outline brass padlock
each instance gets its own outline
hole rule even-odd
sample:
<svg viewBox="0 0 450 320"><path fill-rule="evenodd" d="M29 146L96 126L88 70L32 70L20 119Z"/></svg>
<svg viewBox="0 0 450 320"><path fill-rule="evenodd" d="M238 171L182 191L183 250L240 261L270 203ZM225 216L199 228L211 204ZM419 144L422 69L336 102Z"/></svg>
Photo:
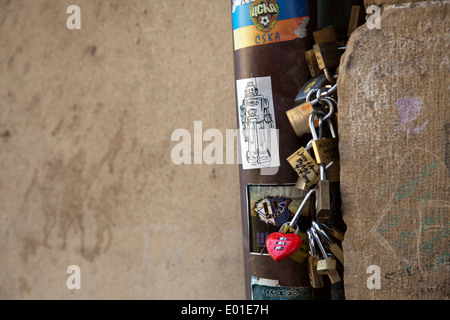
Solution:
<svg viewBox="0 0 450 320"><path fill-rule="evenodd" d="M338 44L334 42L324 42L322 43L316 43L313 47L316 57L319 68L322 70L326 68L330 69L334 69L339 66L341 57L341 53L338 48Z"/></svg>
<svg viewBox="0 0 450 320"><path fill-rule="evenodd" d="M315 78L322 74L324 71L320 69L318 64L314 49L312 49L305 52L305 58L311 77Z"/></svg>
<svg viewBox="0 0 450 320"><path fill-rule="evenodd" d="M348 27L347 34L347 36L350 36L353 31L360 25L364 23L365 12L364 11L363 7L359 6L352 6L351 9Z"/></svg>
<svg viewBox="0 0 450 320"><path fill-rule="evenodd" d="M317 273L317 266L319 259L319 257L314 243L314 239L311 230L307 230L307 233L310 246L310 254L307 259L308 259L308 269L310 281L311 286L314 288L321 288L324 286L323 283L323 277Z"/></svg>
<svg viewBox="0 0 450 320"><path fill-rule="evenodd" d="M309 155L308 149L312 148L312 142L309 142L305 149L303 146L299 149L289 157L287 159L288 161L299 176L299 178L296 184L296 188L303 190L310 189L313 185L317 183L319 179L319 166L310 154Z"/></svg>
<svg viewBox="0 0 450 320"><path fill-rule="evenodd" d="M298 106L287 111L286 114L296 135L300 137L309 131L309 117L311 113L314 109L312 105L309 101L305 101L305 102ZM313 121L313 124L316 128L319 124L319 120Z"/></svg>
<svg viewBox="0 0 450 320"><path fill-rule="evenodd" d="M315 130L314 119L317 114L319 114L319 110L313 110L310 115L309 120L309 126L313 139L312 144L315 156L316 162L319 164L333 162L339 160L338 137L337 139L330 117L326 120L329 126L332 137L330 138L323 138L319 139Z"/></svg>
<svg viewBox="0 0 450 320"><path fill-rule="evenodd" d="M331 270L330 272L329 270L327 274L332 284L333 284L337 283L341 281L341 277L340 277L338 272L336 271L338 270Z"/></svg>
<svg viewBox="0 0 450 320"><path fill-rule="evenodd" d="M335 30L333 25L331 25L315 31L313 31L313 37L316 44L321 43L337 43L337 38Z"/></svg>
<svg viewBox="0 0 450 320"><path fill-rule="evenodd" d="M316 162L319 164L326 164L333 161L337 161L339 157L338 140L337 138L322 138L324 139L315 140L313 143L313 148L316 158Z"/></svg>
<svg viewBox="0 0 450 320"><path fill-rule="evenodd" d="M336 271L336 260L334 259L330 256L327 257L327 258L319 260L317 266L317 273L320 275L324 275L329 273L330 272Z"/></svg>
<svg viewBox="0 0 450 320"><path fill-rule="evenodd" d="M300 249L293 254L290 258L294 260L299 263L303 263L307 257L309 252L309 247L308 238L305 232L301 231L298 227L296 228L291 227L289 223L284 223L281 227L279 231L280 232L287 234L292 233L296 234L301 238L302 242Z"/></svg>

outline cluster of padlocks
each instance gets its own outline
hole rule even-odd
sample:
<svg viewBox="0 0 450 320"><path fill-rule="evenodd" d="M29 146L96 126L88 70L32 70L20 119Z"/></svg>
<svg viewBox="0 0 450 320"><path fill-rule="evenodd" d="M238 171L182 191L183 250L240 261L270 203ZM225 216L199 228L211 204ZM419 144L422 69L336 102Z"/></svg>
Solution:
<svg viewBox="0 0 450 320"><path fill-rule="evenodd" d="M301 89L296 99L296 107L286 112L287 116L297 136L301 137L311 133L312 139L291 155L287 160L299 176L295 187L303 192L304 198L290 222L285 223L278 231L267 236L266 245L269 253L275 261L279 261L290 258L300 263L307 261L311 285L314 289L323 287L323 276L328 276L331 283L336 284L342 280L338 269L343 270L344 258L341 246L344 236L343 232L338 230L330 221L334 220L333 200L334 194L329 185L339 183L339 156L337 128L337 88L338 68L341 54L345 47L339 46L332 26L313 32L315 43L312 50L307 51L305 55L311 76L310 80ZM299 221L303 218L307 219L307 224L303 223L301 229Z"/></svg>

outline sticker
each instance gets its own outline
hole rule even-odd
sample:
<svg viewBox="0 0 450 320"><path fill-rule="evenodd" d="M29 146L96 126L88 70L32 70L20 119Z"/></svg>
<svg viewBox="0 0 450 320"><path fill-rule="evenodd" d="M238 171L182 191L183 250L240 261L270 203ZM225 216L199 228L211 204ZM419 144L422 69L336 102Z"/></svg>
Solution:
<svg viewBox="0 0 450 320"><path fill-rule="evenodd" d="M280 185L251 185L247 186L248 221L249 227L249 246L251 254L268 254L266 246L266 240L269 235L274 232L278 232L283 224L290 221L293 217L304 198L304 194L300 190L296 189L294 184Z"/></svg>
<svg viewBox="0 0 450 320"><path fill-rule="evenodd" d="M278 280L274 280L261 278L259 279L253 276L252 275L251 282L251 299L254 300L312 300L312 287L308 286L299 287L283 286L279 286Z"/></svg>
<svg viewBox="0 0 450 320"><path fill-rule="evenodd" d="M276 167L280 166L279 152L277 131L275 121L275 115L272 95L271 77L260 77L236 80L237 96L240 119L239 123L241 154L243 169L250 169Z"/></svg>
<svg viewBox="0 0 450 320"><path fill-rule="evenodd" d="M307 0L233 0L232 7L232 14L234 45L235 50L247 47L291 40L306 37L306 26L309 20Z"/></svg>

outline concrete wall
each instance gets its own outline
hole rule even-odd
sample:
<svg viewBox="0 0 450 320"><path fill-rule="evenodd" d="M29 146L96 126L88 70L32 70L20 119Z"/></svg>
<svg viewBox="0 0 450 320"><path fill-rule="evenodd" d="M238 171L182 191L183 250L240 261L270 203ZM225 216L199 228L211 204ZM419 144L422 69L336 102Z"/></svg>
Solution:
<svg viewBox="0 0 450 320"><path fill-rule="evenodd" d="M225 129L236 127L230 1L81 0L0 0L0 299L244 299L241 227L237 165L226 164L176 165L171 160L172 148L178 143L170 141L173 130L183 128L194 134L194 121L202 121L202 130L217 128L225 137ZM81 268L81 290L69 290L65 284L69 276L65 271L70 264ZM81 8L81 30L69 30L65 23L71 14L65 12L71 4Z"/></svg>

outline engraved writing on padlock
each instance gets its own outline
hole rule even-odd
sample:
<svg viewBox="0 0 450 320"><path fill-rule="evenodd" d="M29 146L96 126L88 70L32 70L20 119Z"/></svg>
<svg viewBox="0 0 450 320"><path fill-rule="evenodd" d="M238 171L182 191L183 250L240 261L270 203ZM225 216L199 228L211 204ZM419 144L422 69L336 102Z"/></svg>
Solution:
<svg viewBox="0 0 450 320"><path fill-rule="evenodd" d="M314 108L308 100L300 105L287 111L286 114L296 135L300 137L309 131L309 117ZM314 126L318 126L318 120L314 120Z"/></svg>
<svg viewBox="0 0 450 320"><path fill-rule="evenodd" d="M304 147L302 147L294 153L289 157L287 159L288 161L299 176L304 182L304 188L308 189L316 183L319 179L319 166L316 162Z"/></svg>
<svg viewBox="0 0 450 320"><path fill-rule="evenodd" d="M324 139L314 140L313 143L313 148L317 163L319 164L323 163L327 163L338 160L339 157L338 140L337 138L322 138Z"/></svg>

